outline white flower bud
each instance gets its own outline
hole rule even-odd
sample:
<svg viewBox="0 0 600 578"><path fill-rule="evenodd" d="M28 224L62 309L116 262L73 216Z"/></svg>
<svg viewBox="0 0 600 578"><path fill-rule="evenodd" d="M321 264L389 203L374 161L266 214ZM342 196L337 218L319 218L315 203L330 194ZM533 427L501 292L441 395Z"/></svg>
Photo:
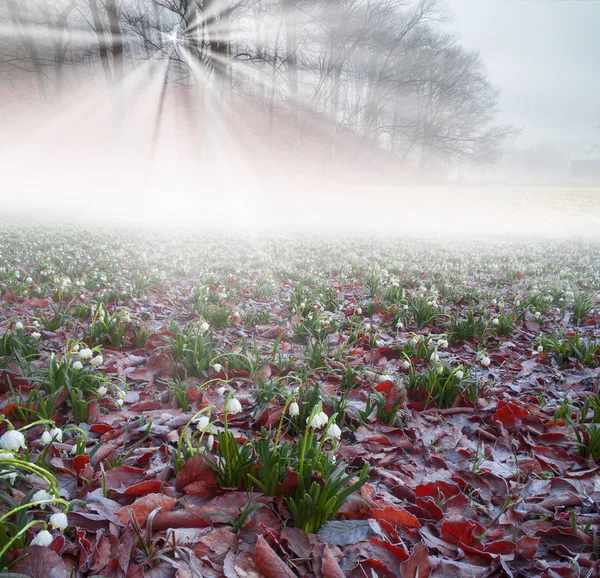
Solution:
<svg viewBox="0 0 600 578"><path fill-rule="evenodd" d="M31 545L35 545L45 547L49 546L53 542L53 538L51 534L46 530L42 530L35 536L31 542Z"/></svg>

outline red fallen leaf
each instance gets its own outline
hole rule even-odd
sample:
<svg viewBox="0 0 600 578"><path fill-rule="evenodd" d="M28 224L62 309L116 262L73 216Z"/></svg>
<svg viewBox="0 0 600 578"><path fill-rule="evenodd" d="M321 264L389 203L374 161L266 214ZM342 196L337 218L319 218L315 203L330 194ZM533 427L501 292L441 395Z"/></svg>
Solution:
<svg viewBox="0 0 600 578"><path fill-rule="evenodd" d="M295 578L294 574L286 564L277 555L274 550L270 547L262 536L258 536L255 552L255 560L257 569L268 578Z"/></svg>
<svg viewBox="0 0 600 578"><path fill-rule="evenodd" d="M340 567L338 563L333 556L328 546L325 546L323 554L322 564L322 568L323 578L346 578Z"/></svg>
<svg viewBox="0 0 600 578"><path fill-rule="evenodd" d="M505 555L513 553L516 549L517 545L513 542L508 540L497 540L485 546L484 551L491 554L500 554Z"/></svg>
<svg viewBox="0 0 600 578"><path fill-rule="evenodd" d="M163 512L172 510L176 503L175 499L163 494L154 493L138 498L131 506L126 506L117 512L117 516L122 523L128 525L130 518L130 511L135 517L140 525L143 527L150 513L157 508L161 508Z"/></svg>
<svg viewBox="0 0 600 578"><path fill-rule="evenodd" d="M483 526L471 520L468 520L461 516L451 516L443 520L440 533L440 539L455 545L472 547L478 550L483 550L483 546L477 540L485 531Z"/></svg>
<svg viewBox="0 0 600 578"><path fill-rule="evenodd" d="M553 545L561 545L567 548L580 549L582 545L590 546L593 542L593 537L578 529L574 530L569 527L551 527L546 530L538 530L535 534L541 538L545 543Z"/></svg>
<svg viewBox="0 0 600 578"><path fill-rule="evenodd" d="M372 517L378 520L384 520L394 525L406 528L421 528L421 524L415 516L402 508L396 508L393 506L387 506L384 508L371 510L371 517Z"/></svg>
<svg viewBox="0 0 600 578"><path fill-rule="evenodd" d="M147 480L133 485L126 489L123 493L125 495L139 496L143 496L147 494L157 492L161 492L165 484L157 480Z"/></svg>
<svg viewBox="0 0 600 578"><path fill-rule="evenodd" d="M202 516L204 515L191 509L187 508L185 509L177 510L165 512L161 511L156 514L152 522L152 528L156 530L162 530L172 528L204 528L209 527L213 524Z"/></svg>
<svg viewBox="0 0 600 578"><path fill-rule="evenodd" d="M286 477L280 485L275 494L284 494L290 492L295 489L298 484L298 474L289 466L285 469L287 470Z"/></svg>
<svg viewBox="0 0 600 578"><path fill-rule="evenodd" d="M21 305L25 307L39 308L43 309L44 308L48 308L49 304L48 299L29 298L23 301Z"/></svg>
<svg viewBox="0 0 600 578"><path fill-rule="evenodd" d="M94 433L102 435L109 432L113 430L113 426L108 424L96 423L97 424L93 424L90 426L90 430L93 434Z"/></svg>
<svg viewBox="0 0 600 578"><path fill-rule="evenodd" d="M129 407L130 411L139 411L137 412L150 411L155 410L160 408L162 406L158 402L151 400L142 401L133 404Z"/></svg>
<svg viewBox="0 0 600 578"><path fill-rule="evenodd" d="M415 496L423 498L430 497L437 501L441 495L445 500L444 507L465 508L467 501L464 495L456 484L443 481L436 481L417 486L414 490Z"/></svg>
<svg viewBox="0 0 600 578"><path fill-rule="evenodd" d="M73 465L75 470L78 475L80 475L82 471L90 462L89 456L85 454L86 455L79 455L73 458Z"/></svg>
<svg viewBox="0 0 600 578"><path fill-rule="evenodd" d="M300 558L307 559L311 556L312 548L311 539L310 535L295 527L286 527L281 530L281 540L286 541L290 549Z"/></svg>
<svg viewBox="0 0 600 578"><path fill-rule="evenodd" d="M401 562L405 561L410 557L404 549L394 545L387 541L376 537L371 537L370 542L371 548L369 548L371 557L377 559L384 564L390 569L396 568Z"/></svg>
<svg viewBox="0 0 600 578"><path fill-rule="evenodd" d="M135 484L139 483L144 478L146 473L144 470L124 465L110 469L106 473L106 482L111 492L122 493Z"/></svg>
<svg viewBox="0 0 600 578"><path fill-rule="evenodd" d="M213 496L219 488L215 472L202 455L196 455L186 461L176 477L175 486L177 490L190 494L209 496Z"/></svg>
<svg viewBox="0 0 600 578"><path fill-rule="evenodd" d="M419 542L414 546L413 550L408 559L400 565L401 576L404 578L428 578L431 572L431 566L429 562L428 552L428 548L423 542Z"/></svg>
<svg viewBox="0 0 600 578"><path fill-rule="evenodd" d="M392 382L388 381L384 381L380 383L375 387L375 390L381 393L384 393L389 394L392 389L394 388L394 384Z"/></svg>
<svg viewBox="0 0 600 578"><path fill-rule="evenodd" d="M516 542L516 553L525 559L529 561L533 561L537 553L538 547L540 540L539 538L531 537L527 536L523 536Z"/></svg>
<svg viewBox="0 0 600 578"><path fill-rule="evenodd" d="M194 546L193 550L195 555L201 558L206 557L214 564L218 564L222 565L228 552L238 550L238 536L227 528L221 528L208 533L202 537Z"/></svg>
<svg viewBox="0 0 600 578"><path fill-rule="evenodd" d="M11 573L20 574L33 578L67 578L69 574L62 559L53 551L49 548L40 546L31 546L17 552L20 557L11 567Z"/></svg>
<svg viewBox="0 0 600 578"><path fill-rule="evenodd" d="M492 421L499 423L508 428L514 427L516 423L517 419L524 419L529 415L526 409L514 403L502 401L499 402L497 411L492 415Z"/></svg>

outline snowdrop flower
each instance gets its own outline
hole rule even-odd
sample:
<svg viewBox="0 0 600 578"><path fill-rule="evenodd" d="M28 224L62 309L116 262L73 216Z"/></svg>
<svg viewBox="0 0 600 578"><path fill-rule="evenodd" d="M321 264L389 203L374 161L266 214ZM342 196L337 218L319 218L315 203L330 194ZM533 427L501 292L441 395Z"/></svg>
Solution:
<svg viewBox="0 0 600 578"><path fill-rule="evenodd" d="M66 514L62 513L54 513L50 518L50 523L53 529L63 530L68 527L68 519Z"/></svg>
<svg viewBox="0 0 600 578"><path fill-rule="evenodd" d="M124 403L124 400L120 399L116 399L115 402L119 409L121 409Z"/></svg>
<svg viewBox="0 0 600 578"><path fill-rule="evenodd" d="M11 452L2 451L1 453L0 451L0 460L10 460L15 459L15 457L13 453Z"/></svg>
<svg viewBox="0 0 600 578"><path fill-rule="evenodd" d="M103 362L103 355L99 354L92 359L90 360L90 364L96 367L102 364Z"/></svg>
<svg viewBox="0 0 600 578"><path fill-rule="evenodd" d="M388 381L393 381L393 377L388 374L383 374L378 377L378 382L381 383Z"/></svg>
<svg viewBox="0 0 600 578"><path fill-rule="evenodd" d="M62 429L58 428L53 428L49 432L53 440L60 442L62 442L63 436L63 434Z"/></svg>
<svg viewBox="0 0 600 578"><path fill-rule="evenodd" d="M212 434L208 435L207 444L208 449L212 449L212 448L214 444L214 435Z"/></svg>
<svg viewBox="0 0 600 578"><path fill-rule="evenodd" d="M492 324L496 326L499 325L499 320L498 318L494 318L493 320L492 318Z"/></svg>
<svg viewBox="0 0 600 578"><path fill-rule="evenodd" d="M41 333L37 332L33 332L31 335L32 338L38 340L36 339L40 339L41 335Z"/></svg>
<svg viewBox="0 0 600 578"><path fill-rule="evenodd" d="M29 275L25 280L25 281L27 284L31 284L33 281L33 280Z"/></svg>
<svg viewBox="0 0 600 578"><path fill-rule="evenodd" d="M75 361L72 366L74 370L79 370L83 369L83 363L82 365L81 361Z"/></svg>
<svg viewBox="0 0 600 578"><path fill-rule="evenodd" d="M219 395L224 395L225 391L226 391L226 387L222 386L216 390Z"/></svg>
<svg viewBox="0 0 600 578"><path fill-rule="evenodd" d="M101 396L105 396L108 391L107 387L103 386L102 386L97 389L97 393Z"/></svg>
<svg viewBox="0 0 600 578"><path fill-rule="evenodd" d="M496 299L492 299L491 302L492 305L496 305L497 304L497 300Z"/></svg>
<svg viewBox="0 0 600 578"><path fill-rule="evenodd" d="M213 366L214 371L219 372L221 372L222 368L222 365L218 363L215 363Z"/></svg>
<svg viewBox="0 0 600 578"><path fill-rule="evenodd" d="M362 315L362 308L360 307L359 306L356 310L356 312L358 315Z"/></svg>
<svg viewBox="0 0 600 578"><path fill-rule="evenodd" d="M44 490L39 490L39 491L35 493L32 497L32 501L35 502L47 501L51 501L53 500L53 496L51 494ZM45 509L46 505L47 504L42 504L41 503L40 508Z"/></svg>
<svg viewBox="0 0 600 578"><path fill-rule="evenodd" d="M228 401L227 406L227 412L231 414L236 414L241 412L242 411L242 407L240 402L234 397L233 397Z"/></svg>
<svg viewBox="0 0 600 578"><path fill-rule="evenodd" d="M290 405L288 409L288 410L290 416L295 416L299 415L300 412L298 403L294 401Z"/></svg>
<svg viewBox="0 0 600 578"><path fill-rule="evenodd" d="M200 326L200 331L204 333L205 332L209 330L209 324L206 322L202 322Z"/></svg>
<svg viewBox="0 0 600 578"><path fill-rule="evenodd" d="M20 330L22 330L24 327L22 322L19 321L15 323L15 329Z"/></svg>
<svg viewBox="0 0 600 578"><path fill-rule="evenodd" d="M398 320L397 324L396 325L398 329L403 329L403 324L401 320Z"/></svg>
<svg viewBox="0 0 600 578"><path fill-rule="evenodd" d="M40 325L39 321L35 320L32 323L33 326L37 328L41 327L40 326Z"/></svg>
<svg viewBox="0 0 600 578"><path fill-rule="evenodd" d="M327 424L328 420L328 416L322 411L316 414L311 418L307 418L307 422L310 428L317 429Z"/></svg>
<svg viewBox="0 0 600 578"><path fill-rule="evenodd" d="M15 430L9 430L3 434L0 438L0 447L7 450L16 450L26 447L25 439L24 435L20 432Z"/></svg>
<svg viewBox="0 0 600 578"><path fill-rule="evenodd" d="M455 374L458 379L461 380L462 380L464 376L464 372L462 370L458 370Z"/></svg>
<svg viewBox="0 0 600 578"><path fill-rule="evenodd" d="M483 366L487 367L489 366L491 362L489 357L487 355L483 355L480 360L480 362Z"/></svg>
<svg viewBox="0 0 600 578"><path fill-rule="evenodd" d="M444 366L441 364L437 366L437 371L440 375L441 374L444 372Z"/></svg>
<svg viewBox="0 0 600 578"><path fill-rule="evenodd" d="M537 348L537 353L539 354L543 353L544 349L542 345L539 345Z"/></svg>
<svg viewBox="0 0 600 578"><path fill-rule="evenodd" d="M93 354L92 350L88 348L84 348L84 349L79 350L78 354L81 360L82 359L87 359L92 358Z"/></svg>
<svg viewBox="0 0 600 578"><path fill-rule="evenodd" d="M204 415L199 417L198 421L196 426L198 430L203 431L204 431L208 428L210 424L210 419L206 416Z"/></svg>
<svg viewBox="0 0 600 578"><path fill-rule="evenodd" d="M31 542L31 545L34 545L46 547L50 545L53 541L53 536L46 530L42 530L35 536Z"/></svg>
<svg viewBox="0 0 600 578"><path fill-rule="evenodd" d="M53 442L52 441L52 437L49 431L44 431L41 436L40 441L41 445L48 445Z"/></svg>
<svg viewBox="0 0 600 578"><path fill-rule="evenodd" d="M409 369L411 365L409 361L408 360L404 360L402 363L403 368L405 369Z"/></svg>
<svg viewBox="0 0 600 578"><path fill-rule="evenodd" d="M333 439L340 439L342 433L340 428L334 423L332 423L328 428L326 432L326 436Z"/></svg>

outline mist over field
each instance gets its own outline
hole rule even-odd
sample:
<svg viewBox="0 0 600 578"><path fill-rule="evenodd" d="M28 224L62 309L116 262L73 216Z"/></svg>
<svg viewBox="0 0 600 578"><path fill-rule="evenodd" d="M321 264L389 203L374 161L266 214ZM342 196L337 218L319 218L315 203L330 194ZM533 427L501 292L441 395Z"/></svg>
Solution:
<svg viewBox="0 0 600 578"><path fill-rule="evenodd" d="M0 8L0 192L4 216L111 222L164 222L258 228L318 227L432 233L592 235L598 230L600 162L597 68L598 39L590 23L600 18L597 2L536 3L423 0L266 1L194 0L7 0ZM509 33L503 24L517 22Z"/></svg>

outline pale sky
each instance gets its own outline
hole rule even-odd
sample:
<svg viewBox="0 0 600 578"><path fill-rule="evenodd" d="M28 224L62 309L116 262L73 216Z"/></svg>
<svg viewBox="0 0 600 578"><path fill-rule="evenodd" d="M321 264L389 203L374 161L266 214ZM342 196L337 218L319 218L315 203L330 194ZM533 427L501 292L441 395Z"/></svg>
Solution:
<svg viewBox="0 0 600 578"><path fill-rule="evenodd" d="M524 146L546 141L570 140L600 143L600 0L446 0L454 18L451 26L458 34L464 47L479 50L493 84L501 90L502 119L522 127L524 131L518 142Z"/></svg>

